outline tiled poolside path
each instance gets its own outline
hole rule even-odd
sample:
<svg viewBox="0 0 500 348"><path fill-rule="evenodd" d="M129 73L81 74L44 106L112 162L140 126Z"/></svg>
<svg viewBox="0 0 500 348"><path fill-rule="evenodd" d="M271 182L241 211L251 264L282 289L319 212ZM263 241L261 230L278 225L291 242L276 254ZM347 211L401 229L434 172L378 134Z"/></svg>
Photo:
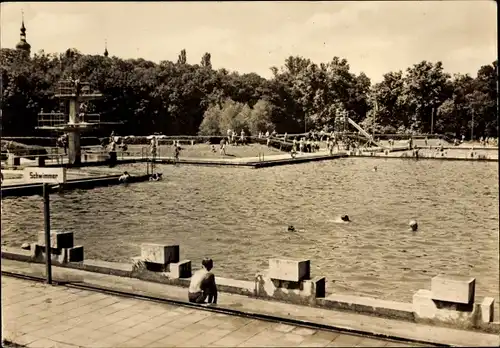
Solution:
<svg viewBox="0 0 500 348"><path fill-rule="evenodd" d="M288 325L238 317L195 309L114 296L101 293L58 286L49 286L45 284L2 276L2 338L29 347L200 347L250 347L285 346L316 347L410 347L406 344L370 338L309 329Z"/></svg>

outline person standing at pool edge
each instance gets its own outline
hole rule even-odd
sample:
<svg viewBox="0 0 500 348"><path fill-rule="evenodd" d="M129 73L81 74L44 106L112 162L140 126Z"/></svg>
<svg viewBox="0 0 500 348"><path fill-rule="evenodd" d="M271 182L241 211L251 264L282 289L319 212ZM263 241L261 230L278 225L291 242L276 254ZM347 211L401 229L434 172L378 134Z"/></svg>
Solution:
<svg viewBox="0 0 500 348"><path fill-rule="evenodd" d="M213 267L213 263L212 259L204 259L202 262L202 268L194 273L191 278L190 285L188 291L188 296L189 302L194 303L203 304L207 298L208 303L217 304L217 290L214 273L210 272Z"/></svg>

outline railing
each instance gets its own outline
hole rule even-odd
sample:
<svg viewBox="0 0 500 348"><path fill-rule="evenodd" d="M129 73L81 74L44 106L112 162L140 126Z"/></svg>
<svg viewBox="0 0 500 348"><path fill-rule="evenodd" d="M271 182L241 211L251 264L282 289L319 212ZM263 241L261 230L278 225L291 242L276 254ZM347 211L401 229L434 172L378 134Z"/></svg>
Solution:
<svg viewBox="0 0 500 348"><path fill-rule="evenodd" d="M68 124L68 116L62 113L40 113L38 117L38 127L60 127ZM80 123L99 124L100 122L100 114L82 114L80 117Z"/></svg>
<svg viewBox="0 0 500 348"><path fill-rule="evenodd" d="M83 117L80 117L81 122L90 123L100 123L100 114L83 114Z"/></svg>
<svg viewBox="0 0 500 348"><path fill-rule="evenodd" d="M38 127L58 127L63 125L67 123L67 119L65 114L61 113L39 113L38 118Z"/></svg>
<svg viewBox="0 0 500 348"><path fill-rule="evenodd" d="M67 80L65 81L60 81L58 85L56 95L65 96L72 95L76 95L77 91L76 85L74 81L71 81ZM82 95L86 95L99 94L99 92L93 92L90 87L90 84L87 82L79 82L79 88L80 86L79 94Z"/></svg>

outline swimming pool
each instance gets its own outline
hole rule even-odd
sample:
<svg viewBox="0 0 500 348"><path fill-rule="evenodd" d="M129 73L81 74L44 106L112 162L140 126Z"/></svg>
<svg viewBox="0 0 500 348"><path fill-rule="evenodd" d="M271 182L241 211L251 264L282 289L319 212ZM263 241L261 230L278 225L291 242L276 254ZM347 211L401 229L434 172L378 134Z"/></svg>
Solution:
<svg viewBox="0 0 500 348"><path fill-rule="evenodd" d="M477 277L476 294L494 297L498 304L498 163L493 163L348 158L329 161L260 169L182 166L158 166L165 179L160 182L110 187L51 196L52 228L65 228L75 232L76 242L85 246L85 257L128 262L130 257L139 255L141 242L180 243L181 259L191 259L195 268L205 255L214 258L216 274L237 279L252 279L255 273L267 267L269 258L310 258L312 274L327 276L327 292L349 293L386 299L410 301L415 290L430 287L430 278L438 273L467 275ZM16 246L36 240L36 231L43 229L41 196L2 199L2 244ZM408 232L408 223L412 218L419 222L419 232ZM333 222L342 214L348 214L353 223L341 224ZM123 166L123 170L144 169L144 165ZM297 231L287 232L288 225L294 225Z"/></svg>

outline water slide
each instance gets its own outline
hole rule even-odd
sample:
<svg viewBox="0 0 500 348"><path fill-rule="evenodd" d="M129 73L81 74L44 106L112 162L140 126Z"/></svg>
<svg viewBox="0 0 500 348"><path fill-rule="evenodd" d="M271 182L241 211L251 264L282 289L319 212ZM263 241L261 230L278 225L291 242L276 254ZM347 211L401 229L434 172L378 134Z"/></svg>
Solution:
<svg viewBox="0 0 500 348"><path fill-rule="evenodd" d="M363 135L372 143L378 147L385 149L388 148L376 142L375 141L372 136L368 133L360 126L358 124L348 117L346 117L348 122L354 127Z"/></svg>

